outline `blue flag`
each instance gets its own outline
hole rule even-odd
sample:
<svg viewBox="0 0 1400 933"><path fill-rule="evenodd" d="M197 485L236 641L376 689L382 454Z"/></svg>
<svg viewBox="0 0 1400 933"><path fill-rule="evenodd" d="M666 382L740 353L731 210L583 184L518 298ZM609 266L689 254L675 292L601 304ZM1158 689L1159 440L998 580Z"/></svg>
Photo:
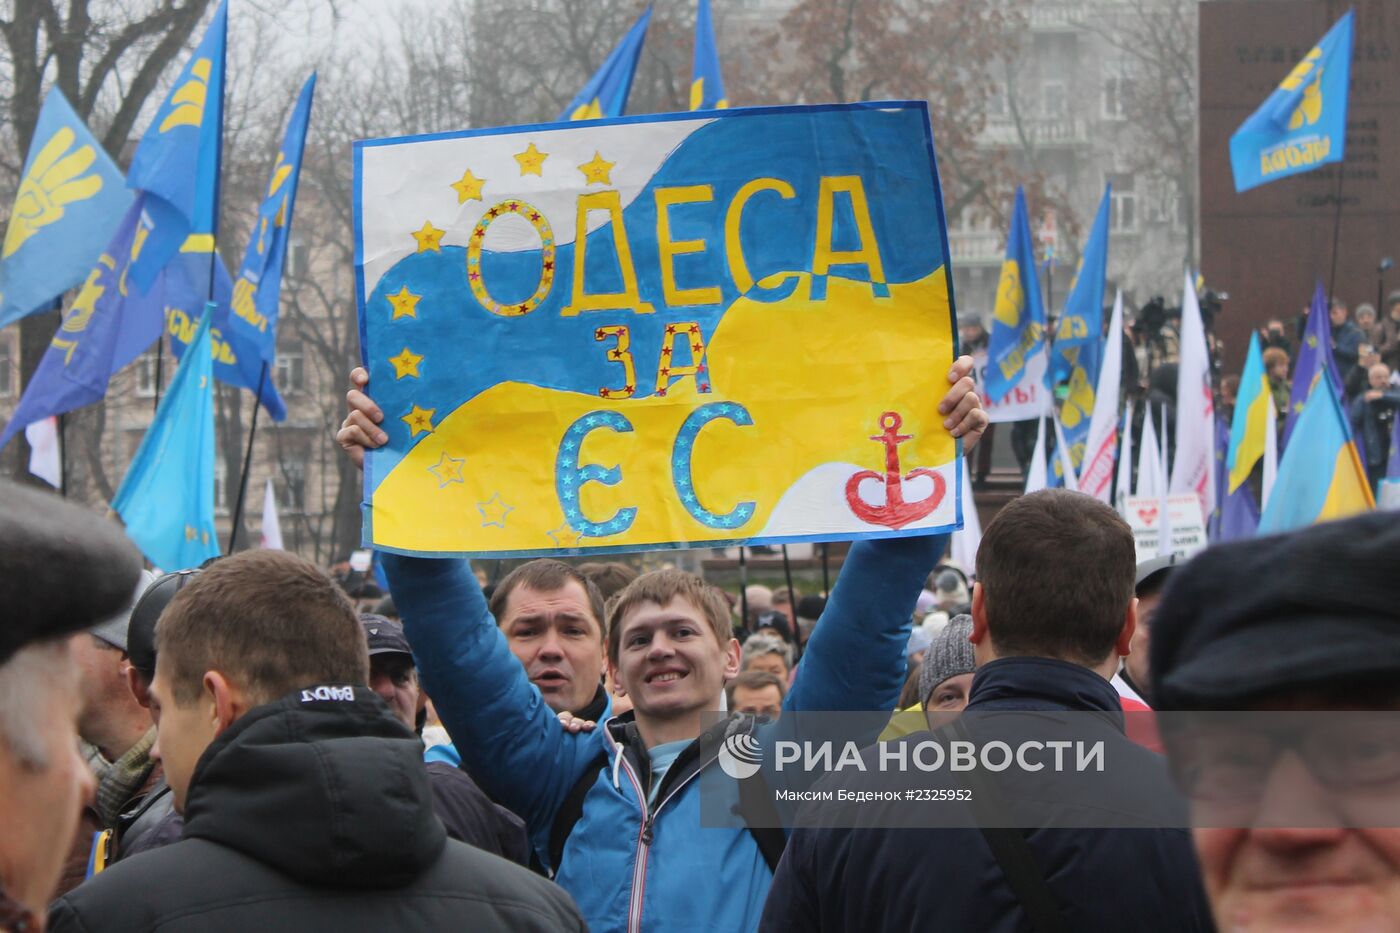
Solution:
<svg viewBox="0 0 1400 933"><path fill-rule="evenodd" d="M1067 382L1068 391L1060 411L1060 417L1071 460L1076 469L1080 467L1094 406L1098 374L1103 354L1103 305L1106 273L1111 186L1106 186L1083 255L1057 326L1051 350L1050 379L1051 387ZM1060 473L1058 461L1052 471L1057 477Z"/></svg>
<svg viewBox="0 0 1400 933"><path fill-rule="evenodd" d="M728 107L720 67L720 62L714 34L709 0L699 0L698 4L695 35L692 80L690 96L690 110L723 109Z"/></svg>
<svg viewBox="0 0 1400 933"><path fill-rule="evenodd" d="M1333 356L1328 302L1322 284L1318 281L1296 360L1288 410L1285 421L1281 451L1286 448L1295 425L1322 372L1326 372L1337 398L1344 398L1343 384Z"/></svg>
<svg viewBox="0 0 1400 933"><path fill-rule="evenodd" d="M211 325L211 337L214 376L218 381L257 392L261 382L261 402L276 422L285 420L286 408L271 377L262 380L262 361L256 345L249 345L247 338L232 334L230 309L234 294L234 285L223 261L213 250L211 243L195 249L184 249L162 270L151 293L162 295L163 314L172 350L177 360L182 359L189 343L194 339L196 328L206 302L213 301L215 308ZM213 289L209 290L208 279L211 266L215 275Z"/></svg>
<svg viewBox="0 0 1400 933"><path fill-rule="evenodd" d="M1008 237L1006 256L1002 266L994 309L994 320L990 337L984 383L989 398L995 402L1005 398L1026 376L1027 366L1045 345L1045 314L1039 287L1023 189L1018 186Z"/></svg>
<svg viewBox="0 0 1400 933"><path fill-rule="evenodd" d="M128 280L127 271L140 244L138 233L145 196L140 196L130 206L106 250L99 257L73 301L0 438L1 449L18 430L35 421L100 401L114 372L131 362L160 335L163 324L164 287L154 287L143 294Z"/></svg>
<svg viewBox="0 0 1400 933"><path fill-rule="evenodd" d="M1354 11L1348 11L1230 138L1230 154L1236 190L1242 192L1271 181L1305 172L1329 163L1343 162L1353 39Z"/></svg>
<svg viewBox="0 0 1400 933"><path fill-rule="evenodd" d="M148 290L163 267L183 248L211 246L217 230L218 188L222 140L227 0L219 6L200 44L185 65L134 153L127 178L128 187L148 192L138 257L132 266L131 279L139 290Z"/></svg>
<svg viewBox="0 0 1400 933"><path fill-rule="evenodd" d="M0 254L0 327L42 309L68 289L82 281L110 239L133 197L123 184L123 175L56 87L49 92L39 115Z"/></svg>
<svg viewBox="0 0 1400 933"><path fill-rule="evenodd" d="M557 118L559 122L566 121L617 117L624 113L652 11L649 5L638 20L613 50L589 81Z"/></svg>
<svg viewBox="0 0 1400 933"><path fill-rule="evenodd" d="M220 553L214 522L214 428L211 338L212 306L203 314L186 358L181 363L111 505L124 520L127 534L155 566L166 571L193 568Z"/></svg>
<svg viewBox="0 0 1400 933"><path fill-rule="evenodd" d="M285 420L286 410L270 374L263 371L274 362L282 274L285 263L300 168L315 86L315 74L305 82L288 122L283 141L275 159L267 192L254 222L237 281L230 284L227 271L218 260L213 298L217 305L212 326L215 357L214 372L219 381L261 393L261 402L276 422ZM202 307L204 292L191 293L183 315L173 316L169 326L173 349L179 357L195 332L193 309ZM188 244L179 256L182 260L194 252Z"/></svg>

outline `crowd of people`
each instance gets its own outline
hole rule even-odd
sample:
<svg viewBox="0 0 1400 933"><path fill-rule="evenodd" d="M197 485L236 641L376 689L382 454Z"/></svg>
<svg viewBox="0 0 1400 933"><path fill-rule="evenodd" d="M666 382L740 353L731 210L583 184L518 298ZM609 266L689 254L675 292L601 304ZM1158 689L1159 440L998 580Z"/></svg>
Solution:
<svg viewBox="0 0 1400 933"><path fill-rule="evenodd" d="M1357 772L1321 765L1308 736L1239 732L1229 746L1254 750L1246 770L1236 757L1202 758L1193 735L1173 730L1171 714L1201 710L1393 710L1400 664L1400 595L1390 580L1400 527L1381 513L1138 565L1131 530L1113 509L1083 494L1051 489L1013 500L986 526L973 568L949 563L946 535L856 541L828 597L750 588L736 606L703 578L671 568L640 574L622 564L530 560L488 588L465 559L382 555L389 593L350 592L310 562L281 551L251 550L154 578L117 526L29 488L0 488L0 762L0 929L12 931L477 929L532 930L1379 930L1400 928L1400 845L1396 830L1355 820L1358 795L1374 806L1395 796L1400 758L1384 721L1356 739ZM930 786L969 813L963 825L914 825L875 769L827 774L819 785L880 800L845 823L811 813L784 827L753 818L744 796L763 785L736 778L731 824L711 825L701 800L736 743L766 748L791 721L842 711L879 712L889 725L863 738L866 762L948 733L995 740L994 713L1028 714L1045 723L1087 713L1111 763L1136 777L1088 779L1052 819L1005 827L996 818L1038 797L1034 772L941 772ZM971 453L988 424L963 357L954 364L938 412ZM339 442L353 461L385 441L366 372L357 369ZM1200 821L1220 760L1231 766L1240 812L1230 821ZM1395 352L1400 295L1351 364ZM1333 314L1339 349L1366 322ZM1299 806L1315 817L1302 828L1284 828ZM1269 379L1287 377L1275 354Z"/></svg>

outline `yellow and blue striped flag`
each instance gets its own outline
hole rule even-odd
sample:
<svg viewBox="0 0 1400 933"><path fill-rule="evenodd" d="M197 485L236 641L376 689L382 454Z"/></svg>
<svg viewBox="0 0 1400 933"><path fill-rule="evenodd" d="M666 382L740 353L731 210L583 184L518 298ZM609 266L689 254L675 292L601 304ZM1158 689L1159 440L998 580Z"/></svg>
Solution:
<svg viewBox="0 0 1400 933"><path fill-rule="evenodd" d="M652 11L649 5L638 20L613 50L594 75L557 118L558 122L616 117L624 113Z"/></svg>
<svg viewBox="0 0 1400 933"><path fill-rule="evenodd" d="M1279 466L1277 480L1260 520L1260 534L1277 533L1322 521L1345 517L1375 508L1375 503L1368 479L1352 437L1349 424L1329 379L1318 380L1295 425L1294 441L1286 448Z"/></svg>
<svg viewBox="0 0 1400 933"><path fill-rule="evenodd" d="M690 98L690 110L723 109L728 107L721 73L719 57L714 33L709 0L698 0L694 48L693 71Z"/></svg>
<svg viewBox="0 0 1400 933"><path fill-rule="evenodd" d="M220 553L214 522L214 432L211 327L214 305L207 305L188 349L111 505L125 522L126 532L152 564L166 571L193 568Z"/></svg>
<svg viewBox="0 0 1400 933"><path fill-rule="evenodd" d="M1233 493L1247 480L1255 465L1264 456L1266 432L1269 428L1269 411L1270 393L1257 333L1251 335L1246 362L1242 374L1230 429L1227 464L1228 470L1228 492Z"/></svg>

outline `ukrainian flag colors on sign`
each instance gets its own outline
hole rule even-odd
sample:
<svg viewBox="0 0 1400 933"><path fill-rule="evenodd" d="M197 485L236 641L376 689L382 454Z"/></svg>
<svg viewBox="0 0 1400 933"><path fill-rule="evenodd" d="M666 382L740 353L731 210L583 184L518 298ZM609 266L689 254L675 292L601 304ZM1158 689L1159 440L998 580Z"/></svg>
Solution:
<svg viewBox="0 0 1400 933"><path fill-rule="evenodd" d="M365 361L390 441L365 462L366 540L379 548L413 553L528 554L761 540L846 539L948 530L959 525L957 447L935 410L953 351L953 317L942 206L924 102L722 111L630 118L582 127L527 127L364 142L356 146L357 268Z"/></svg>
<svg viewBox="0 0 1400 933"><path fill-rule="evenodd" d="M1288 74L1264 103L1245 121L1230 139L1230 154L1237 193L1262 184L1307 171L1328 163L1343 162L1353 41L1354 11L1348 11Z"/></svg>

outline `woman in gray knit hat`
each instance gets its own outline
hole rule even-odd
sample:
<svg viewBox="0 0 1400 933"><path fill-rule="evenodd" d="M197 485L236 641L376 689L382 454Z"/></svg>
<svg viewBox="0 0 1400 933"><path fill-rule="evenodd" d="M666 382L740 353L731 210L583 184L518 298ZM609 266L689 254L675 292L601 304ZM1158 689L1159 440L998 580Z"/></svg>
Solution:
<svg viewBox="0 0 1400 933"><path fill-rule="evenodd" d="M969 639L972 629L972 617L964 614L954 617L933 640L926 653L920 673L919 694L930 730L936 729L945 724L963 710L967 703L975 667L974 649Z"/></svg>

